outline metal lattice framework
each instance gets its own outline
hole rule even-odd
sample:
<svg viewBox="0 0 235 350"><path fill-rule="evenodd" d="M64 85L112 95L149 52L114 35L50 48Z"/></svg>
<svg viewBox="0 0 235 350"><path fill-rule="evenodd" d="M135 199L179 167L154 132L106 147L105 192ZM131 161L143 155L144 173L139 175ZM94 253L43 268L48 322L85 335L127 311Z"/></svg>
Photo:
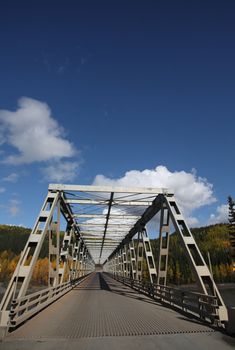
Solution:
<svg viewBox="0 0 235 350"><path fill-rule="evenodd" d="M22 322L33 314L63 294L83 277L95 269L96 265L103 265L104 270L118 276L125 278L131 278L136 281L141 281L143 274L143 265L145 260L150 283L165 286L167 279L167 270L170 234L170 224L174 227L181 239L181 243L197 283L204 295L215 295L218 301L218 316L221 321L227 321L227 310L206 264L176 202L172 191L164 188L126 188L51 184L46 198L5 294L0 305L1 317L1 327L14 326ZM35 265L46 237L48 237L49 245L49 269L47 299L39 292L32 300L32 295L27 295L29 285ZM156 262L154 258L146 226L158 213L160 214L159 235L159 255ZM67 225L61 241L61 215L65 220ZM14 305L18 305L17 313Z"/></svg>

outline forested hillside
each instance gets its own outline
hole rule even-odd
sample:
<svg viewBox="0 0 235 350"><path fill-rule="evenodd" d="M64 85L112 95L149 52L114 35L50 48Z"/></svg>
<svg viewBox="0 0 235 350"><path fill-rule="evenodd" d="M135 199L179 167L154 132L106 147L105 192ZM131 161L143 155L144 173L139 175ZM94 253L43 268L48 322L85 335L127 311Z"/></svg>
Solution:
<svg viewBox="0 0 235 350"><path fill-rule="evenodd" d="M16 226L0 225L0 282L3 282L6 286L16 266L20 256L20 254L24 247L30 233L32 229ZM32 277L34 283L38 283L47 284L48 260L48 239L46 239L42 247L39 258Z"/></svg>
<svg viewBox="0 0 235 350"><path fill-rule="evenodd" d="M24 247L29 235L32 229L17 226L1 225L0 226L0 253L3 251L10 251L16 255L20 254ZM41 250L40 257L43 258L48 255L48 239L46 239Z"/></svg>
<svg viewBox="0 0 235 350"><path fill-rule="evenodd" d="M228 225L224 224L218 224L216 225L192 229L192 233L207 264L209 264L208 259L208 251L210 255L214 277L217 282L230 282L235 281L235 273L233 272L231 254L231 248L229 240L229 234ZM170 239L170 249L169 260L168 277L170 282L178 284L183 283L189 283L193 280L189 265L183 251L179 238L177 234L173 234Z"/></svg>
<svg viewBox="0 0 235 350"><path fill-rule="evenodd" d="M213 268L214 277L217 282L226 282L235 281L235 274L232 270L231 251L229 240L228 225L221 224L211 226L192 229L192 232L207 263L208 259L207 254L210 253L211 260ZM30 233L30 229L14 226L0 225L0 281L7 283L17 263L20 254ZM170 248L168 274L168 282L175 284L191 283L193 280L189 265L183 251L178 235L174 233L170 238ZM47 279L47 273L48 261L47 257L48 247L48 239L44 243L33 277L35 282L46 283ZM152 240L152 244L154 255L157 256L157 248L158 244L157 240Z"/></svg>
<svg viewBox="0 0 235 350"><path fill-rule="evenodd" d="M11 251L15 254L19 254L23 248L31 231L30 229L16 226L0 225L0 252L6 250Z"/></svg>

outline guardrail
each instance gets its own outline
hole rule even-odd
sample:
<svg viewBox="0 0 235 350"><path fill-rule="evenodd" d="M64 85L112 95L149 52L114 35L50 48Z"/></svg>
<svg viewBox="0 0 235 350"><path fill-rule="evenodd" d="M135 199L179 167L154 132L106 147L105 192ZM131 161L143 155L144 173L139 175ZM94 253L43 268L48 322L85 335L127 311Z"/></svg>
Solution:
<svg viewBox="0 0 235 350"><path fill-rule="evenodd" d="M143 281L136 280L118 275L110 274L113 278L122 283L136 290L141 293L148 295L148 296L161 302L175 307L200 319L205 322L209 322L216 326L225 327L221 323L219 319L218 309L219 309L217 296L208 295L195 292L185 291L175 288Z"/></svg>
<svg viewBox="0 0 235 350"><path fill-rule="evenodd" d="M50 287L23 297L14 299L12 300L11 307L9 315L9 328L10 330L16 327L41 310L61 297L65 294L83 281L88 275L72 281L66 282L54 287Z"/></svg>

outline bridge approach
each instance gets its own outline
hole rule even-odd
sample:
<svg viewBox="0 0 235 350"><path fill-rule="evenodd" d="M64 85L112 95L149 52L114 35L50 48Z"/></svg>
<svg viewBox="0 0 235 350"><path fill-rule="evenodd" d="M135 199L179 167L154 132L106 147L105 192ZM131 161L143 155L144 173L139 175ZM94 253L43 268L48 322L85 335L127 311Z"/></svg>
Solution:
<svg viewBox="0 0 235 350"><path fill-rule="evenodd" d="M235 339L229 337L210 326L184 314L166 307L144 295L139 293L115 280L107 274L99 273L92 273L78 285L57 301L42 311L6 337L0 345L0 349L9 350L18 349L23 350L33 349L37 350L56 349L121 349L136 349L137 345L141 349L187 349L198 350L208 348L230 350L235 344Z"/></svg>

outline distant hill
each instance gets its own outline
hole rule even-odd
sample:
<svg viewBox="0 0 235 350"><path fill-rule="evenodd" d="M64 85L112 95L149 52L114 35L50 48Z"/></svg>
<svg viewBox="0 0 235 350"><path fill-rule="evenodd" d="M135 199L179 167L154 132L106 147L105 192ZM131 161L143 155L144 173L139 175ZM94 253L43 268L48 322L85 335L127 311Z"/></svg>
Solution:
<svg viewBox="0 0 235 350"><path fill-rule="evenodd" d="M208 259L207 254L210 253L214 276L217 281L222 282L227 282L234 281L235 275L232 271L231 246L229 240L229 229L227 224L218 224L210 226L197 228L192 228L192 233L205 259L206 263L208 263ZM175 233L173 233L170 238L170 248L168 274L168 278L170 282L178 284L183 283L189 283L193 281L191 271L180 242L179 236ZM6 250L10 259L22 251L32 229L22 227L5 225L0 225L0 254ZM41 259L48 256L48 239L46 239L43 245L40 255ZM157 252L158 240L151 240L154 255L157 259Z"/></svg>
<svg viewBox="0 0 235 350"><path fill-rule="evenodd" d="M31 232L31 230L32 229L19 226L4 225L0 224L0 253L4 251L8 251L18 256L23 249ZM48 239L44 242L40 255L40 257L44 257L47 255L48 249Z"/></svg>
<svg viewBox="0 0 235 350"><path fill-rule="evenodd" d="M229 239L229 229L227 224L218 224L205 227L193 228L191 231L206 262L208 265L208 251L210 256L215 280L219 282L229 282L234 281L235 277L232 266L232 250ZM170 240L169 268L168 271L169 278L175 283L178 278L178 283L190 283L192 280L192 276L189 265L186 258L178 235L176 234L172 234Z"/></svg>
<svg viewBox="0 0 235 350"><path fill-rule="evenodd" d="M17 226L4 225L0 225L0 252L3 251L8 250L6 251L11 251L17 255L20 253L24 246L26 242L31 231L31 229Z"/></svg>

